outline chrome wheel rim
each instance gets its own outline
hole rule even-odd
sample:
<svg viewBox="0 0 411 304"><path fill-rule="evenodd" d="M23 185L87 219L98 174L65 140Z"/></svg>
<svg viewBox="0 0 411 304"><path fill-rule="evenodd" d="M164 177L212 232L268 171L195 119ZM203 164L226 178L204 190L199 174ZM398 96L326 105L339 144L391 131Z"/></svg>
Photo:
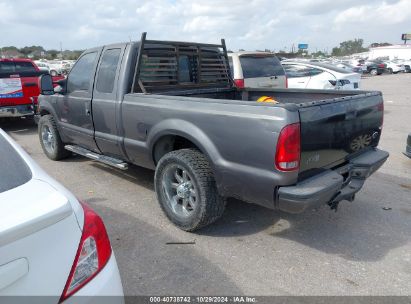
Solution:
<svg viewBox="0 0 411 304"><path fill-rule="evenodd" d="M181 218L188 218L194 213L198 205L198 192L193 179L186 169L178 165L173 164L166 167L162 176L162 189L167 201L167 204L174 214Z"/></svg>
<svg viewBox="0 0 411 304"><path fill-rule="evenodd" d="M351 150L354 151L358 151L364 148L369 146L371 143L372 139L371 135L367 134L363 134L365 135L361 135L353 139L350 145Z"/></svg>
<svg viewBox="0 0 411 304"><path fill-rule="evenodd" d="M46 149L48 153L53 153L55 149L55 139L48 125L43 125L41 134L42 136L42 140L44 148Z"/></svg>

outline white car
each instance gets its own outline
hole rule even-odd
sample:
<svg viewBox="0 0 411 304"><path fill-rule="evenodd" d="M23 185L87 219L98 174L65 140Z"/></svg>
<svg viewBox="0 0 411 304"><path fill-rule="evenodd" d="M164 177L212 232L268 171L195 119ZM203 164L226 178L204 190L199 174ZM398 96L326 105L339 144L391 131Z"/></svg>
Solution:
<svg viewBox="0 0 411 304"><path fill-rule="evenodd" d="M392 74L396 74L400 72L405 72L405 65L401 63L393 61L385 61L384 63L386 64L387 68L386 68L389 73Z"/></svg>
<svg viewBox="0 0 411 304"><path fill-rule="evenodd" d="M0 129L0 295L0 304L8 297L42 296L41 303L101 303L102 298L94 296L109 296L110 303L124 303L122 286L118 268L103 221L91 208L77 200L71 193L45 173L4 131ZM48 133L43 136L53 136Z"/></svg>
<svg viewBox="0 0 411 304"><path fill-rule="evenodd" d="M359 89L361 77L361 75L347 70L339 68L333 65L325 63L304 62L294 61L281 61L282 64L286 72L288 80L288 88L315 89L342 89L346 90Z"/></svg>
<svg viewBox="0 0 411 304"><path fill-rule="evenodd" d="M34 62L41 71L49 72L50 70L49 66L44 62L40 61L36 61Z"/></svg>
<svg viewBox="0 0 411 304"><path fill-rule="evenodd" d="M287 88L287 79L283 68L278 58L273 53L265 52L253 52L241 51L243 52L228 53L228 57L232 75L235 83L238 88Z"/></svg>

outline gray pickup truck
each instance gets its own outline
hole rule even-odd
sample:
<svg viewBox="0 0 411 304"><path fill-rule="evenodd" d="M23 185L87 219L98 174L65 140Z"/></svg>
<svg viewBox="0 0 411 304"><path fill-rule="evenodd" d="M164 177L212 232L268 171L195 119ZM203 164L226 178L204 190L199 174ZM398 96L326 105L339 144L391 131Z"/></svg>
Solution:
<svg viewBox="0 0 411 304"><path fill-rule="evenodd" d="M299 213L310 207L326 204L335 210L341 200L352 201L366 179L382 165L388 157L388 153L377 149L383 122L383 100L380 92L267 89L238 89L232 82L224 39L221 44L208 44L147 40L144 32L141 41L111 45L90 49L83 53L67 77L54 90L50 76L45 75L40 78L41 93L37 115L39 138L45 154L52 160L61 160L73 152L124 170L131 164L155 170L155 190L160 204L167 217L181 229L192 231L212 223L223 214L227 198L232 197L266 207L292 213Z"/></svg>

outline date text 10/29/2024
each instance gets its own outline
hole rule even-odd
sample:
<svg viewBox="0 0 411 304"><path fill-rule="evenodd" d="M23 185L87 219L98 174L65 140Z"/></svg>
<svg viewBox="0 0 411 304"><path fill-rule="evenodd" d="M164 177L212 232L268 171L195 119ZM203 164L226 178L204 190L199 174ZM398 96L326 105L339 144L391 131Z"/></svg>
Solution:
<svg viewBox="0 0 411 304"><path fill-rule="evenodd" d="M149 303L257 303L257 299L253 297L239 296L233 296L229 297L223 296L193 296L159 296L155 297L149 297Z"/></svg>

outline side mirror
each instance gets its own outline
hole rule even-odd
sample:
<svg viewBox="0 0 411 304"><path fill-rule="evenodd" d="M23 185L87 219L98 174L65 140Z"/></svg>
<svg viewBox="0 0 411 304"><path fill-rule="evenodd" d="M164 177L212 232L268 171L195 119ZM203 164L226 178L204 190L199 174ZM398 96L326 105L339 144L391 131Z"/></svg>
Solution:
<svg viewBox="0 0 411 304"><path fill-rule="evenodd" d="M43 95L53 95L54 93L53 81L51 75L47 74L44 74L40 76L39 81L40 94Z"/></svg>

